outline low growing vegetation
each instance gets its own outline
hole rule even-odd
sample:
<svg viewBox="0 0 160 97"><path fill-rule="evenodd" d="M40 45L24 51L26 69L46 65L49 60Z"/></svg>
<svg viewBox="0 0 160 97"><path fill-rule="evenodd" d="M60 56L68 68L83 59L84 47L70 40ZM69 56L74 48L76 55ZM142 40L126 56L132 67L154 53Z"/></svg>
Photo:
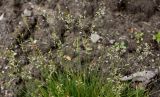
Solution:
<svg viewBox="0 0 160 97"><path fill-rule="evenodd" d="M124 82L120 81L120 78L138 72L159 67L160 59L160 40L159 23L157 20L160 20L159 13L160 0L1 0L0 5L1 9L0 18L1 25L0 26L0 97L159 97L160 91L159 76L157 72L146 87L138 87L143 81L132 80L132 82ZM150 83L155 83L154 86ZM142 79L138 76L138 78L136 79Z"/></svg>
<svg viewBox="0 0 160 97"><path fill-rule="evenodd" d="M159 32L153 36L153 39L158 43L160 43L160 32Z"/></svg>
<svg viewBox="0 0 160 97"><path fill-rule="evenodd" d="M146 95L146 91L143 89L138 88L134 89L129 86L129 83L123 83L117 80L119 79L115 78L104 78L99 72L95 71L87 71L87 70L79 72L75 72L71 70L69 72L68 70L52 72L51 74L48 74L47 69L45 72L47 72L48 76L47 75L43 81L36 80L33 82L31 82L27 83L31 86L27 87L26 96L29 97L149 97Z"/></svg>

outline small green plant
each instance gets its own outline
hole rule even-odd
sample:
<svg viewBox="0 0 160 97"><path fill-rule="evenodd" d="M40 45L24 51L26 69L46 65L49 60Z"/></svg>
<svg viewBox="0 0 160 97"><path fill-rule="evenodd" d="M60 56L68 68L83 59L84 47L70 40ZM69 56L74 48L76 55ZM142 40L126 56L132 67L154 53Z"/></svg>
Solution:
<svg viewBox="0 0 160 97"><path fill-rule="evenodd" d="M135 32L135 37L137 41L137 43L141 43L139 42L143 41L143 37L144 33L140 32Z"/></svg>
<svg viewBox="0 0 160 97"><path fill-rule="evenodd" d="M114 47L116 51L125 50L127 48L124 42L123 41L119 43L115 43Z"/></svg>
<svg viewBox="0 0 160 97"><path fill-rule="evenodd" d="M160 43L160 32L159 32L153 36L153 39L156 40L157 43Z"/></svg>

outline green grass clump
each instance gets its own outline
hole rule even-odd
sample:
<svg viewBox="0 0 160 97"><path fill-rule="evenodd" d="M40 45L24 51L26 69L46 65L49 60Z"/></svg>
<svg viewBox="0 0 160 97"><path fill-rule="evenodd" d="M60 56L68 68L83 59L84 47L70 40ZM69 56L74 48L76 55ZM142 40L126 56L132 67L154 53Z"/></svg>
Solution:
<svg viewBox="0 0 160 97"><path fill-rule="evenodd" d="M109 79L105 79L97 73L95 72L79 72L81 73L70 72L64 71L66 72L55 72L49 76L48 77L46 80L45 84L43 83L44 84L38 83L40 84L35 83L38 85L36 89L30 94L31 96L32 97L148 97L146 96L145 95L145 91L141 89L133 89L129 88L127 84L122 83Z"/></svg>
<svg viewBox="0 0 160 97"><path fill-rule="evenodd" d="M107 84L103 82L102 78L96 74L92 73L84 74L86 73L79 73L63 72L54 73L54 74L48 78L46 84L39 87L37 91L40 94L37 96L42 97L116 97L117 93L111 90L114 88L111 83L112 82L108 82Z"/></svg>

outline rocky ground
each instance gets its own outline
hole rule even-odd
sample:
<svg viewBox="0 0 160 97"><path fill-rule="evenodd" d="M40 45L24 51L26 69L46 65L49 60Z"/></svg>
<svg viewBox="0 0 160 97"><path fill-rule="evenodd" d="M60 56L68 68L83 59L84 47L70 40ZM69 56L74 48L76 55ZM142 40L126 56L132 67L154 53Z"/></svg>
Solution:
<svg viewBox="0 0 160 97"><path fill-rule="evenodd" d="M52 60L60 69L67 65L67 66L76 70L83 69L86 65L94 69L96 65L105 77L112 69L114 67L117 74L125 75L148 68L154 68L160 66L160 44L158 41L158 33L160 30L160 0L0 0L0 64L0 97L20 97L19 92L25 85L30 78L43 79L40 72L39 65L46 65ZM154 94L150 97L158 97L159 92L154 92L160 90L160 85L155 84L151 90ZM155 81L159 84L158 80Z"/></svg>

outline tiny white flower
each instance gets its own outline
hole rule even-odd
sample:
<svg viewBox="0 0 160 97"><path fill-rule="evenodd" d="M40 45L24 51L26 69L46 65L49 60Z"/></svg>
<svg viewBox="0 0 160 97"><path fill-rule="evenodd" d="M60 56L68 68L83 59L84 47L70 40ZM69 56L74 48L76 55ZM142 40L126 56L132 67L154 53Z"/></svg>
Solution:
<svg viewBox="0 0 160 97"><path fill-rule="evenodd" d="M8 65L7 67L6 65L4 69L8 69Z"/></svg>
<svg viewBox="0 0 160 97"><path fill-rule="evenodd" d="M1 72L4 74L4 71Z"/></svg>
<svg viewBox="0 0 160 97"><path fill-rule="evenodd" d="M37 40L34 40L33 43L36 44L37 42Z"/></svg>
<svg viewBox="0 0 160 97"><path fill-rule="evenodd" d="M14 56L18 54L14 52L13 54Z"/></svg>

